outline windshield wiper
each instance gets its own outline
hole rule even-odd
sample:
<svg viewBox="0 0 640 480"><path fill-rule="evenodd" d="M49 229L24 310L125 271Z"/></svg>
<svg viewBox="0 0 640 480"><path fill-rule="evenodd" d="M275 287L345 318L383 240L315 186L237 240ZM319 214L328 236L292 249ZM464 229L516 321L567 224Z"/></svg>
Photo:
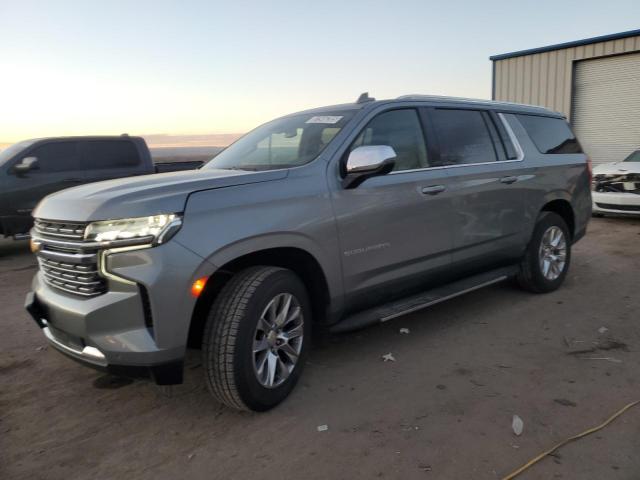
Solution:
<svg viewBox="0 0 640 480"><path fill-rule="evenodd" d="M258 171L258 169L257 168L247 167L239 167L236 166L232 167L220 167L220 169L226 170L245 171Z"/></svg>

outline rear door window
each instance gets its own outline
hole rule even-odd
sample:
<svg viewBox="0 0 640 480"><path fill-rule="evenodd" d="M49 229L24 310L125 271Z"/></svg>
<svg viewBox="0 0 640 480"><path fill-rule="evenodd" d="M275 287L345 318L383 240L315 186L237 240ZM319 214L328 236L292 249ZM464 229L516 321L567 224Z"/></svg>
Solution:
<svg viewBox="0 0 640 480"><path fill-rule="evenodd" d="M25 156L38 158L37 168L32 171L35 173L63 172L70 171L79 170L80 166L79 161L78 142L52 142L37 147L25 155Z"/></svg>
<svg viewBox="0 0 640 480"><path fill-rule="evenodd" d="M520 114L516 114L517 118L525 129L538 150L544 154L565 154L582 153L582 148L567 123L564 119L549 117Z"/></svg>
<svg viewBox="0 0 640 480"><path fill-rule="evenodd" d="M437 108L430 111L430 114L439 145L439 165L471 164L491 162L498 160L494 143L489 128L496 128L488 123L489 119L479 110L444 109Z"/></svg>
<svg viewBox="0 0 640 480"><path fill-rule="evenodd" d="M138 151L133 142L125 140L103 141L89 141L85 143L83 165L84 168L91 169L104 169L140 166L141 160Z"/></svg>

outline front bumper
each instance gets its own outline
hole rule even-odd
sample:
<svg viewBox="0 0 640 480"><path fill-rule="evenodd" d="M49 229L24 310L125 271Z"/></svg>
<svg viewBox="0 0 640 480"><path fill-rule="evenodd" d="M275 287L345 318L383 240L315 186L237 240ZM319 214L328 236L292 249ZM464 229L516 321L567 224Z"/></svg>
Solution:
<svg viewBox="0 0 640 480"><path fill-rule="evenodd" d="M630 215L640 215L640 195L633 193L612 193L592 192L593 204L593 212L598 213L610 213Z"/></svg>
<svg viewBox="0 0 640 480"><path fill-rule="evenodd" d="M202 259L175 242L170 242L160 247L114 253L107 258L107 269L114 275L109 277L107 292L93 297L81 297L55 288L45 282L40 270L33 279L32 288L25 301L25 307L43 332L50 345L69 357L90 367L132 377L151 376L160 384L182 383L182 369L191 317L196 300L188 294L192 277L199 278L202 270L209 268Z"/></svg>
<svg viewBox="0 0 640 480"><path fill-rule="evenodd" d="M67 340L66 343L62 338L58 338L52 333L52 329L48 326L47 314L41 303L38 301L34 292L29 292L25 300L25 308L30 314L39 327L41 327L46 338L53 346L62 352L78 360L92 364L98 367L107 367L106 359L103 353L95 347L87 346L75 345Z"/></svg>
<svg viewBox="0 0 640 480"><path fill-rule="evenodd" d="M105 354L98 348L85 344L83 339L69 334L51 325L47 319L49 312L48 306L39 300L35 292L28 292L25 301L25 308L42 330L45 337L50 345L71 359L91 368L116 375L134 378L151 378L159 385L170 385L182 383L183 367L183 362L182 358L171 361L144 365L109 363ZM145 355L147 362L150 356Z"/></svg>

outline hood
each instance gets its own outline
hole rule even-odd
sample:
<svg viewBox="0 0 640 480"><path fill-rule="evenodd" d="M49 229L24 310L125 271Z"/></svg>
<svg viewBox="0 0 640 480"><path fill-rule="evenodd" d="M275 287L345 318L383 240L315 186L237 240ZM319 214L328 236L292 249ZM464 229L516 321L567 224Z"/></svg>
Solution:
<svg viewBox="0 0 640 480"><path fill-rule="evenodd" d="M190 193L199 191L276 180L286 178L288 170L278 170L253 172L230 170L201 169L139 176L91 183L68 189L49 195L42 200L33 212L34 217L53 220L88 221L139 217L167 213L176 213L184 211L186 201Z"/></svg>
<svg viewBox="0 0 640 480"><path fill-rule="evenodd" d="M593 174L628 174L633 173L640 174L640 162L617 162L613 163L610 163L598 165L593 168Z"/></svg>

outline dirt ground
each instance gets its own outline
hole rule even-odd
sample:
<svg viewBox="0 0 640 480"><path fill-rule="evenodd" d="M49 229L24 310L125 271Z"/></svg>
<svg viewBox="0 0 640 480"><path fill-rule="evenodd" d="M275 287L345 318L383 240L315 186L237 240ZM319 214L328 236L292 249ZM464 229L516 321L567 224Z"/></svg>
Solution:
<svg viewBox="0 0 640 480"><path fill-rule="evenodd" d="M547 295L530 295L506 283L485 289L374 328L333 337L314 347L301 382L287 402L265 414L236 413L214 402L204 386L197 351L190 358L185 385L163 389L146 382L120 382L72 362L49 347L21 306L36 264L25 243L0 242L0 478L95 479L118 478L153 479L199 478L216 479L372 479L498 479L560 440L594 426L631 401L640 400L640 219L593 219L588 236L574 248L573 265L563 289ZM564 447L522 475L521 479L639 479L640 471L640 404L600 432ZM518 438L510 429L514 413L524 420L524 432ZM396 362L383 362L382 355L392 352ZM410 334L400 334L399 328L409 328ZM329 430L318 432L319 425L327 425Z"/></svg>

